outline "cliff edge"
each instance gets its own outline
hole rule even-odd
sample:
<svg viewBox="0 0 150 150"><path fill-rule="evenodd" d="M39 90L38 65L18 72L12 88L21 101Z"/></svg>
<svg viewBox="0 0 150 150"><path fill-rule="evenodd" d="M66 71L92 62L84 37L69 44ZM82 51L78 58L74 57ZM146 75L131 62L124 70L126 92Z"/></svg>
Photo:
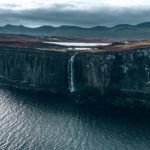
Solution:
<svg viewBox="0 0 150 150"><path fill-rule="evenodd" d="M149 98L150 92L150 47L141 47L123 50L110 51L111 48L109 46L109 50L93 51L72 51L60 50L58 51L54 49L49 50L45 49L12 47L4 46L0 46L0 84L19 88L24 89L29 89L39 91L47 91L53 93L63 93L67 94L73 93L82 94L86 93L89 94L93 94L99 97L107 96L112 95L123 95L135 97Z"/></svg>
<svg viewBox="0 0 150 150"><path fill-rule="evenodd" d="M124 51L114 51L110 52L102 51L98 52L82 51L63 51L47 50L27 48L22 48L0 47L0 83L25 88L34 88L57 92L64 92L62 91L70 92L78 92L83 91L87 89L96 89L102 94L107 93L107 91L111 91L116 92L128 90L137 91L149 92L150 90L148 87L150 83L150 48L141 48L132 50Z"/></svg>

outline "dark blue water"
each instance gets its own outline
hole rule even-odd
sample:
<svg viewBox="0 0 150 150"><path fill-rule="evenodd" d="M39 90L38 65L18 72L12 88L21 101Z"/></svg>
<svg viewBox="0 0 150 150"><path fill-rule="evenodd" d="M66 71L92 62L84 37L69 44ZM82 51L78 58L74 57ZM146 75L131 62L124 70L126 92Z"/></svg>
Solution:
<svg viewBox="0 0 150 150"><path fill-rule="evenodd" d="M46 94L35 93L23 91L12 89L8 89L0 88L0 149L3 150L150 150L150 119L149 115L145 116L132 112L125 113L121 113L121 111L111 110L111 108L103 108L103 105L98 109L89 106L76 104L69 99L62 96L54 96Z"/></svg>

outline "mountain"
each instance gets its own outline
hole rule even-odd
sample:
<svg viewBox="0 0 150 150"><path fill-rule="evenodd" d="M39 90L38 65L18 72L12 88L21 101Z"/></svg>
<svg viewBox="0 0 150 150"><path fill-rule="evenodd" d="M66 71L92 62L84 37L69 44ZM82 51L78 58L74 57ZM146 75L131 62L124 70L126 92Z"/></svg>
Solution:
<svg viewBox="0 0 150 150"><path fill-rule="evenodd" d="M53 36L68 37L87 38L92 38L111 39L138 40L150 39L150 22L146 22L135 25L123 24L117 25L113 27L97 26L91 28L87 28L74 26L63 26L57 27L47 26L43 26L35 28L32 28L26 27L22 25L17 26L15 25L11 25L9 24L0 28L0 34L20 34L38 36Z"/></svg>
<svg viewBox="0 0 150 150"><path fill-rule="evenodd" d="M139 24L136 26L146 28L150 28L150 22L146 22L144 23Z"/></svg>

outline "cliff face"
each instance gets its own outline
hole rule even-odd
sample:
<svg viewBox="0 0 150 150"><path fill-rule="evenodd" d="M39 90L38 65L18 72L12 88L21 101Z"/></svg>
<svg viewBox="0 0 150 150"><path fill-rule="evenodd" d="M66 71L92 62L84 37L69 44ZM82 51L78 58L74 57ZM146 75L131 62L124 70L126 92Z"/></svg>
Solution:
<svg viewBox="0 0 150 150"><path fill-rule="evenodd" d="M20 88L26 89L41 90L53 92L64 92L68 91L68 74L67 76L68 71L67 68L69 56L62 52L49 52L45 51L30 49L22 49L10 48L2 47L4 48L0 48L0 83L3 85L7 85L14 86Z"/></svg>
<svg viewBox="0 0 150 150"><path fill-rule="evenodd" d="M107 94L113 95L111 94L119 95L121 94L129 96L138 96L142 95L146 97L150 94L150 49L146 48L144 49L139 49L128 51L113 52L91 53L82 53L77 55L75 61L75 67L74 65L75 71L74 79L75 84L75 88L77 92L84 91L91 92L89 91L95 92L101 95L109 95Z"/></svg>
<svg viewBox="0 0 150 150"><path fill-rule="evenodd" d="M108 52L70 52L54 51L31 49L0 47L0 84L15 87L26 89L39 90L47 91L55 93L82 93L95 92L97 95L120 94L124 93L128 95L141 94L150 94L150 49L148 48L132 50L128 51Z"/></svg>

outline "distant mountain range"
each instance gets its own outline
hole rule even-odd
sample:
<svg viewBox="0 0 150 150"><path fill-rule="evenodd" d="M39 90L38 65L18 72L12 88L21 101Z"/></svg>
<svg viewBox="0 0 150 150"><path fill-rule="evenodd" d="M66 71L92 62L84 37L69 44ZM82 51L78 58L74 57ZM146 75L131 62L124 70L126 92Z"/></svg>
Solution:
<svg viewBox="0 0 150 150"><path fill-rule="evenodd" d="M113 27L98 26L90 28L86 28L74 26L63 26L57 27L47 26L43 26L35 28L32 28L26 27L22 25L18 26L9 24L0 28L0 34L19 34L37 36L54 36L67 37L86 38L92 38L111 39L118 39L135 40L150 39L150 22L146 22L144 23L143 23L135 25L123 24L117 25Z"/></svg>

